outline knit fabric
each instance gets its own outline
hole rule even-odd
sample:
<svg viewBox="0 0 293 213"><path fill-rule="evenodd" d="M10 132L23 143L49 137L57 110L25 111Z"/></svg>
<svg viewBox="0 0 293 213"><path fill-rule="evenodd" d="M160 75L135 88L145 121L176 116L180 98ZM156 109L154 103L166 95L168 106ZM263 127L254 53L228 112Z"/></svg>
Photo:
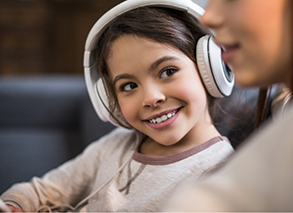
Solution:
<svg viewBox="0 0 293 213"><path fill-rule="evenodd" d="M119 127L113 131L99 140L91 144L78 156L46 174L41 178L34 177L29 183L22 183L13 185L9 190L4 193L1 197L5 202L20 207L25 211L33 212L38 209L43 211L47 209L39 209L43 205L49 206L53 210L64 211L70 210L65 205L75 206L86 197L97 190L100 186L105 185L99 192L92 195L82 207L77 210L81 211L96 212L114 211L127 212L132 211L141 212L159 211L170 196L179 184L190 179L197 180L206 171L212 168L225 160L228 156L234 152L232 147L227 139L223 137L216 137L211 139L203 144L181 153L169 156L158 157L142 155L136 148L142 139L142 135L132 130L126 130ZM119 169L124 163L125 165L119 172Z"/></svg>

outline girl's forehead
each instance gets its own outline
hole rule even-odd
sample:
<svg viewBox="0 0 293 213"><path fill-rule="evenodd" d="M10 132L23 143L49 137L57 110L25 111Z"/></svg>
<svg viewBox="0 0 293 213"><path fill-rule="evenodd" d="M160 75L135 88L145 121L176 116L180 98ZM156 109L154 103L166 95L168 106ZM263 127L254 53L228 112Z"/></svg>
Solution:
<svg viewBox="0 0 293 213"><path fill-rule="evenodd" d="M124 57L122 56L127 56L126 53L132 53L136 50L139 54L140 53L144 51L150 51L155 52L164 50L173 52L177 54L184 54L179 48L167 43L167 42L164 43L156 41L146 37L136 35L132 35L126 34L121 36L112 43L107 60L109 64L113 58L119 56Z"/></svg>
<svg viewBox="0 0 293 213"><path fill-rule="evenodd" d="M123 73L130 73L134 74L137 73L137 70L144 70L147 72L154 70L152 67L159 67L158 65L168 61L175 61L180 62L181 60L185 60L190 59L183 53L177 49L172 46L157 42L147 39L141 37L126 36L122 37L113 44L110 57L108 58L107 62L109 70L109 75L113 77L115 75Z"/></svg>

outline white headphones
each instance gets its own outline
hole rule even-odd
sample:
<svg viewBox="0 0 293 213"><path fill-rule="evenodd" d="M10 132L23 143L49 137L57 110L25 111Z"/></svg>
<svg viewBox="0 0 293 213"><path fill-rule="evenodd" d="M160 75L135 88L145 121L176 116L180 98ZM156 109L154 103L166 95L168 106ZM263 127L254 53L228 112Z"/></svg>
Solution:
<svg viewBox="0 0 293 213"><path fill-rule="evenodd" d="M106 122L108 121L117 126L122 126L123 122L111 115L112 114L109 109L109 104L104 85L102 81L97 74L95 56L95 51L98 41L103 33L108 23L118 16L129 11L140 7L149 6L153 6L166 8L170 8L186 12L198 19L205 13L204 9L189 0L127 0L113 8L103 15L95 24L92 28L86 40L84 56L84 63L85 79L90 98L95 109L99 117ZM221 50L213 41L211 35L206 35L199 39L196 49L196 56L198 68L202 79L206 88L210 95L220 98L231 94L234 84L234 75L224 64L221 59Z"/></svg>

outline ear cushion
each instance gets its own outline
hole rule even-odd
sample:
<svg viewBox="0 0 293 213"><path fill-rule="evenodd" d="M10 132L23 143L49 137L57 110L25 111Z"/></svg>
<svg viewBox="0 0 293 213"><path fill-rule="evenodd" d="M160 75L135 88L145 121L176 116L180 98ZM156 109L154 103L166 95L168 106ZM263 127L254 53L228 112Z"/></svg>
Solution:
<svg viewBox="0 0 293 213"><path fill-rule="evenodd" d="M231 94L234 84L234 77L233 73L229 70L227 68L221 59L221 50L213 41L211 35L206 35L199 39L197 43L196 52L197 63L200 75L205 86L210 95L217 98L221 98L225 96L229 96Z"/></svg>
<svg viewBox="0 0 293 213"><path fill-rule="evenodd" d="M98 105L96 109L98 115L101 119L102 120L106 122L109 122L116 126L119 126L119 124L112 119L111 118L111 113L109 109L109 102L105 89L102 79L101 78L96 82L95 86L97 98L98 99L97 104Z"/></svg>

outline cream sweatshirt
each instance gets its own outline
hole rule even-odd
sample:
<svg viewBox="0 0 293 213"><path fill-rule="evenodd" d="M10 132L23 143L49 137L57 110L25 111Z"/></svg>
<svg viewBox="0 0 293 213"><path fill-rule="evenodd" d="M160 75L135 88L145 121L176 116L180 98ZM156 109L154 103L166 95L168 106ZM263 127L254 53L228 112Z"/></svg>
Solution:
<svg viewBox="0 0 293 213"><path fill-rule="evenodd" d="M161 157L157 157L144 155L138 152L136 147L142 141L142 135L133 130L126 130L121 128L117 128L107 135L97 141L92 143L78 156L46 174L40 178L36 177L32 178L30 182L15 184L1 196L4 201L21 208L25 211L33 212L38 211L46 211L45 205L52 210L63 211L71 211L75 210L80 211L97 212L114 211L127 212L131 211L138 212L142 212L159 211L179 184L190 179L197 180L206 171L225 160L228 156L234 152L227 138L223 137L215 137L200 145L191 149L178 154ZM76 205L87 197L86 201L77 207Z"/></svg>

